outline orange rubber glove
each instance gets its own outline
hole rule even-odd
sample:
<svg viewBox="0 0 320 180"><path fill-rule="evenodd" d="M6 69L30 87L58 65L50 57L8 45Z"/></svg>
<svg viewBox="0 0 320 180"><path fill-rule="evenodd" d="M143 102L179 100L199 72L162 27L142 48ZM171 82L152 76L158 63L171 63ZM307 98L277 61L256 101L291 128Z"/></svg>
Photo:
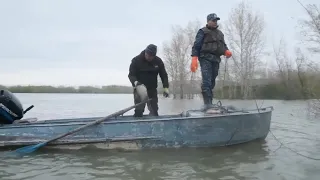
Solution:
<svg viewBox="0 0 320 180"><path fill-rule="evenodd" d="M195 72L197 70L198 66L198 57L197 56L193 56L192 58L191 67L191 72Z"/></svg>
<svg viewBox="0 0 320 180"><path fill-rule="evenodd" d="M226 50L225 52L225 56L228 58L229 58L233 55L232 54L230 50Z"/></svg>

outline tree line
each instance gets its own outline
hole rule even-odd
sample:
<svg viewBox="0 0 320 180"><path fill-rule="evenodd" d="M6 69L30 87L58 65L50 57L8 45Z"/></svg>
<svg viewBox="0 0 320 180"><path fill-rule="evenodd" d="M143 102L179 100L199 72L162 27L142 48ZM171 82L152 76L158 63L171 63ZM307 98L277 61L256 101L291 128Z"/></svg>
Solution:
<svg viewBox="0 0 320 180"><path fill-rule="evenodd" d="M297 79L290 82L291 91L288 90L279 79L256 79L252 80L253 84L252 89L254 96L247 97L247 99L251 99L255 98L260 99L282 99L286 100L307 99L319 98L320 90L320 86L316 87L317 90L314 96L307 96L309 91L301 92L299 86L301 85L299 80ZM27 86L4 86L0 85L0 89L6 89L14 93L76 93L99 94L132 94L133 90L132 86L124 86L114 85L98 87L88 86L73 87L63 86L53 87L55 86L35 86L31 85ZM237 82L229 81L224 81L218 80L216 85L217 89L214 93L215 93L215 98L224 99L242 99L241 86L233 86ZM186 98L190 99L196 96L199 96L201 91L200 87L201 85L201 80L195 80L192 82L185 81L186 83L181 88L185 90L182 98ZM180 82L170 82L170 87L173 98L180 98L180 89L171 88L176 86L176 84L180 85ZM158 93L160 94L163 92L161 82L159 82Z"/></svg>
<svg viewBox="0 0 320 180"><path fill-rule="evenodd" d="M8 86L8 87L0 85L1 90L2 89L6 89L14 93L81 93L102 94L128 94L133 92L132 87L128 86L124 86L114 85L98 87L88 86L71 87L63 86L53 87L55 86L31 86L33 85L25 86Z"/></svg>

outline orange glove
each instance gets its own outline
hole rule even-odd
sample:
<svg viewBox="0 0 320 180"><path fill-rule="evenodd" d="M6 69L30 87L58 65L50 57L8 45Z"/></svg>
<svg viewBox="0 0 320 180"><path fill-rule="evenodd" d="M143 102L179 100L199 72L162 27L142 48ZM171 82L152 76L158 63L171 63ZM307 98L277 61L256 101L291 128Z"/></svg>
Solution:
<svg viewBox="0 0 320 180"><path fill-rule="evenodd" d="M191 67L191 72L195 72L197 70L198 66L198 57L197 56L193 56L192 58Z"/></svg>
<svg viewBox="0 0 320 180"><path fill-rule="evenodd" d="M226 50L225 52L225 56L228 58L229 58L233 55L232 54L230 50Z"/></svg>

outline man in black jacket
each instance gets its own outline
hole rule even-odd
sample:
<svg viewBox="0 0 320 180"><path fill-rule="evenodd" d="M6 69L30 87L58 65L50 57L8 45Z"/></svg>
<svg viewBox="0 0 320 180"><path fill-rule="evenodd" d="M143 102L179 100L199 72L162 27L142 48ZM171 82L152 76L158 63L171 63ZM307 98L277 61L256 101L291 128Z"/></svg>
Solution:
<svg viewBox="0 0 320 180"><path fill-rule="evenodd" d="M158 116L158 94L157 90L158 84L158 80L157 78L159 73L163 86L164 90L163 95L168 98L169 94L169 89L168 76L162 59L156 56L157 52L157 46L153 44L150 44L138 55L132 59L129 69L129 73L128 77L134 88L134 103L136 104L142 101L137 94L135 87L139 85L145 85L146 89L147 89L148 97L153 99L148 104L148 108L150 112L150 115ZM134 116L139 117L143 116L143 113L145 108L145 104L135 108L135 112Z"/></svg>

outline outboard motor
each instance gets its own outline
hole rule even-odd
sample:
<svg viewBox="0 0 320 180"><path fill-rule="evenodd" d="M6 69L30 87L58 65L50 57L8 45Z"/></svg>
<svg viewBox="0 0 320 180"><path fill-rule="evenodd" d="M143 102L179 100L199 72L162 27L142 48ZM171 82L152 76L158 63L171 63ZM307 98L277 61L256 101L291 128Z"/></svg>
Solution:
<svg viewBox="0 0 320 180"><path fill-rule="evenodd" d="M21 103L18 99L14 94L7 90L2 90L1 88L0 93L0 124L12 124L15 120L19 120L23 118L24 114L28 111L33 108L33 105L28 108L24 111Z"/></svg>

